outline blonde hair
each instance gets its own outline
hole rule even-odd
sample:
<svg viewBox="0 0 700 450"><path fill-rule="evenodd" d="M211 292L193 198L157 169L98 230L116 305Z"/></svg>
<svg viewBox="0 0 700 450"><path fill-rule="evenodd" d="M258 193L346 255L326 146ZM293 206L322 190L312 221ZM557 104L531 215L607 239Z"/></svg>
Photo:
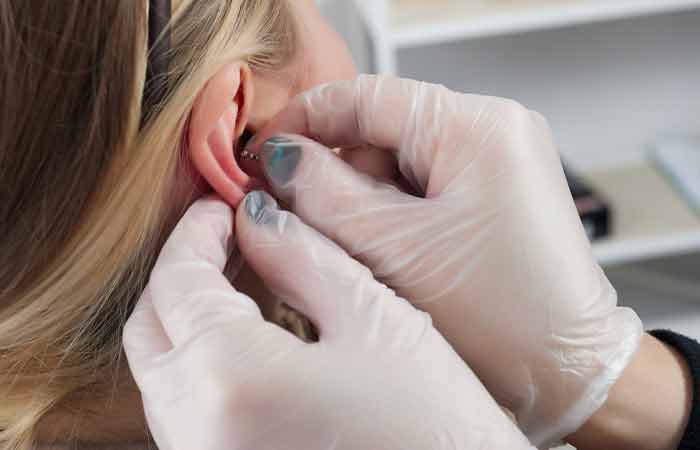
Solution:
<svg viewBox="0 0 700 450"><path fill-rule="evenodd" d="M31 447L40 418L68 396L113 374L121 356L121 328L145 284L147 276L166 235L198 193L183 163L184 139L191 107L204 84L227 62L245 59L255 71L271 71L285 66L294 54L295 40L291 14L284 0L181 0L171 22L172 44L166 96L141 127L141 101L145 74L147 1L95 0L88 2L42 2L41 7L27 0L11 0L0 3L0 49L5 65L0 76L0 96L3 118L0 128L0 235L4 237L0 249L0 450L24 450Z"/></svg>

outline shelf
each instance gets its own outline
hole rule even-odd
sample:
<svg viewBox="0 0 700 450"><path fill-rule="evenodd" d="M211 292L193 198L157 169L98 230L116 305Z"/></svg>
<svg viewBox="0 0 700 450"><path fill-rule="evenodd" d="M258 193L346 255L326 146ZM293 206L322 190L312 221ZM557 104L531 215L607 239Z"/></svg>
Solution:
<svg viewBox="0 0 700 450"><path fill-rule="evenodd" d="M603 265L609 266L650 259L700 251L700 219L656 170L648 163L639 163L639 165L584 173L582 177L610 202L613 208L613 232L610 238L596 242L593 247L595 255Z"/></svg>
<svg viewBox="0 0 700 450"><path fill-rule="evenodd" d="M387 14L389 39L395 48L420 46L449 41L548 29L598 22L682 11L700 8L700 0L393 0L389 0L388 11L383 12L378 0L360 0L365 18L371 21L373 15Z"/></svg>

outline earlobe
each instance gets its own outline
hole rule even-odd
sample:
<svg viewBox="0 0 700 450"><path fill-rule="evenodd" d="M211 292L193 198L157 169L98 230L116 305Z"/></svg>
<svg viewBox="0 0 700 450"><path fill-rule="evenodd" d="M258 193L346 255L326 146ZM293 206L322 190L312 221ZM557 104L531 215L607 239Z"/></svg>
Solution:
<svg viewBox="0 0 700 450"><path fill-rule="evenodd" d="M253 102L254 89L249 66L242 62L235 62L227 65L211 78L197 98L192 113L188 135L189 156L195 168L215 191L232 206L237 207L243 198L251 182L250 178L239 166L236 160L236 143L244 132L250 117L250 109Z"/></svg>

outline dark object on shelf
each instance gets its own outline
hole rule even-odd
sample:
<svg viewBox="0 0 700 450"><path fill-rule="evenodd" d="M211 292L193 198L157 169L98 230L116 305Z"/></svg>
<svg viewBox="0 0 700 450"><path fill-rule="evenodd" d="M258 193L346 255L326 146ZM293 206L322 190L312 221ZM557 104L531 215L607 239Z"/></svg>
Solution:
<svg viewBox="0 0 700 450"><path fill-rule="evenodd" d="M591 240L607 237L610 232L611 214L611 209L609 205L584 182L569 170L565 168L565 174L579 214L587 234Z"/></svg>

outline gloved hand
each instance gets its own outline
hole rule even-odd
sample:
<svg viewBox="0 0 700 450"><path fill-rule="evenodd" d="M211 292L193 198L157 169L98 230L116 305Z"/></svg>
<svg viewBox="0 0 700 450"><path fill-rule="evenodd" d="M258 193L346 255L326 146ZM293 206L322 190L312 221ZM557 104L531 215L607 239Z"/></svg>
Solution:
<svg viewBox="0 0 700 450"><path fill-rule="evenodd" d="M475 376L432 325L431 319L373 279L371 272L290 213L280 212L271 196L258 192L249 194L235 220L241 253L271 288L314 321L320 332L320 342L308 345L277 326L264 321L255 302L234 289L221 273L232 245L233 211L219 200L200 201L190 209L164 247L146 289L124 331L124 346L133 375L142 393L147 421L160 450L396 449L532 449L528 441L502 411Z"/></svg>
<svg viewBox="0 0 700 450"><path fill-rule="evenodd" d="M617 294L594 259L567 185L549 127L542 116L506 99L458 94L440 86L399 79L363 77L357 81L331 84L301 95L254 139L248 150L261 158L261 166L275 194L308 224L326 235L374 271L374 275L402 296L431 315L437 327L482 380L498 401L513 411L522 429L536 445L548 444L578 429L605 401L610 388L620 376L637 349L643 328L635 312L617 306ZM400 172L419 195L415 196L355 172L324 146L348 148L368 144L395 154ZM280 136L281 132L305 135L325 145L290 134Z"/></svg>

